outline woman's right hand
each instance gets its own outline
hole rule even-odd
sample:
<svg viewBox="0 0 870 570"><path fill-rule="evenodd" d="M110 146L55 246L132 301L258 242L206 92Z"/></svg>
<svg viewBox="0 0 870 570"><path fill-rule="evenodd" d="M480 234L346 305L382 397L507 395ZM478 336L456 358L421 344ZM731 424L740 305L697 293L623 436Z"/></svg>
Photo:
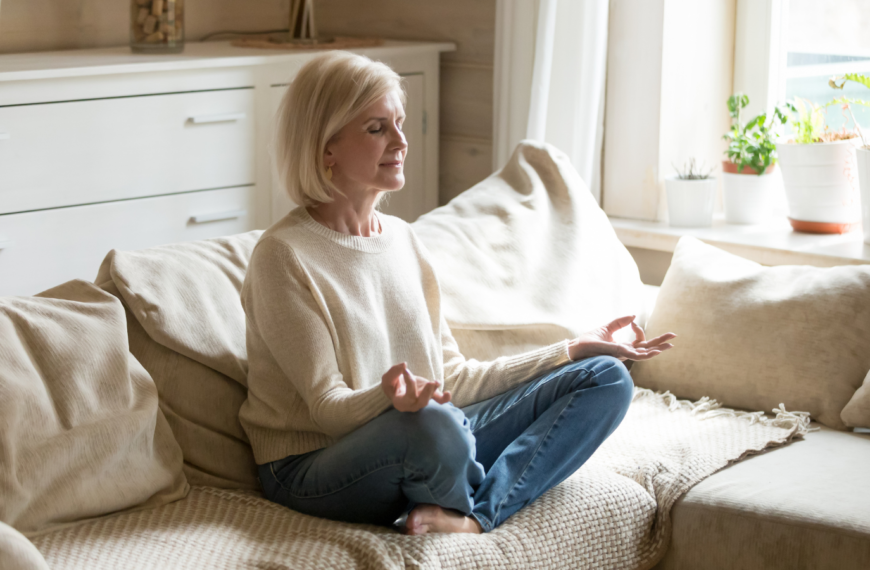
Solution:
<svg viewBox="0 0 870 570"><path fill-rule="evenodd" d="M449 391L441 392L439 382L414 376L408 368L405 362L393 365L382 377L382 388L391 401L395 409L404 412L415 412L426 406L431 399L440 404L445 404L450 401L451 395Z"/></svg>

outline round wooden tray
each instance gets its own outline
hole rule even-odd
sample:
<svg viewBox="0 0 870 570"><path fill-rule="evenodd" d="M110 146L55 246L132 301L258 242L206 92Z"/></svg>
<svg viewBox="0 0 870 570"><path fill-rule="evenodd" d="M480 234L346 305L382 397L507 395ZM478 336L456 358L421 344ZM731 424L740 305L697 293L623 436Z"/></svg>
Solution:
<svg viewBox="0 0 870 570"><path fill-rule="evenodd" d="M361 37L335 36L331 42L317 43L290 43L282 42L278 39L282 34L276 34L272 36L243 36L230 42L232 46L256 48L292 50L317 50L346 49L381 46L385 39L374 37Z"/></svg>

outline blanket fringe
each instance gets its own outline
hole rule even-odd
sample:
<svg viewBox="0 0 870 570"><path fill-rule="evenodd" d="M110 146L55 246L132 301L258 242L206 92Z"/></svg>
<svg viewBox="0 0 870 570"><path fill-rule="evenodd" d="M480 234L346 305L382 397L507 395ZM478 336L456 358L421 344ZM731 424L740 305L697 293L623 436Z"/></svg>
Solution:
<svg viewBox="0 0 870 570"><path fill-rule="evenodd" d="M633 399L655 399L667 406L669 411L685 410L703 420L719 417L732 417L747 420L751 424L757 423L769 427L774 427L794 431L794 435L804 435L810 431L815 431L819 428L810 428L810 412L798 411L787 411L783 403L771 411L777 415L773 418L767 417L763 411L750 412L724 408L720 402L706 396L695 402L679 399L668 391L660 392L654 392L649 389L636 387Z"/></svg>

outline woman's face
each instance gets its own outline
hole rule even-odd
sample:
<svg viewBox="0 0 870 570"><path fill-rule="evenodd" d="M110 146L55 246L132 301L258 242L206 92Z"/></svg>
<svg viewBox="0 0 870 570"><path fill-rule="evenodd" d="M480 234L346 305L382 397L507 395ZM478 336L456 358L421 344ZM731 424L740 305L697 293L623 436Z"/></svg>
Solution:
<svg viewBox="0 0 870 570"><path fill-rule="evenodd" d="M399 94L393 91L378 100L341 129L327 144L324 156L324 164L333 170L332 183L348 196L360 192L382 191L386 192L400 190L405 184L403 166L407 151L407 144L402 128L405 117Z"/></svg>

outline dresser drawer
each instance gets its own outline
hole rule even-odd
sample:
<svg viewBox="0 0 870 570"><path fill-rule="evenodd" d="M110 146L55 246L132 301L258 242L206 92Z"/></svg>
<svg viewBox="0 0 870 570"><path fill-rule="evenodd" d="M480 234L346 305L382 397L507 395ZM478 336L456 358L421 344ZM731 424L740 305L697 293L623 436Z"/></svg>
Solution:
<svg viewBox="0 0 870 570"><path fill-rule="evenodd" d="M139 249L161 244L196 240L251 231L255 198L255 187L249 186L58 209L0 216L0 295L31 295L74 278L94 280L104 256L112 249L126 250Z"/></svg>
<svg viewBox="0 0 870 570"><path fill-rule="evenodd" d="M235 89L0 107L0 214L226 187L255 183L255 129L253 88Z"/></svg>

